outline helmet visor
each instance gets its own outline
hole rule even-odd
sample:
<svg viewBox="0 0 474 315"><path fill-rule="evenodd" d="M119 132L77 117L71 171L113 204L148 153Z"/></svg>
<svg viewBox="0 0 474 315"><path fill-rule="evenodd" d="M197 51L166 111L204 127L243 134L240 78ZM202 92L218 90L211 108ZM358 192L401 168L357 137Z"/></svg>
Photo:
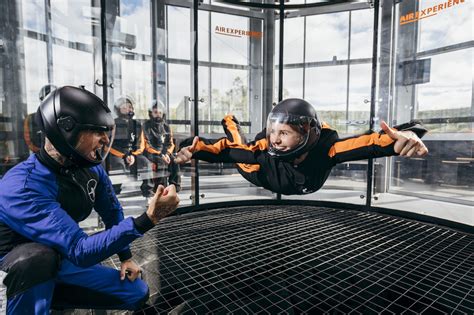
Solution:
<svg viewBox="0 0 474 315"><path fill-rule="evenodd" d="M84 125L82 129L79 133L77 142L75 146L75 151L85 159L90 162L97 164L103 162L107 156L114 140L115 134L115 127L100 127L96 126L93 128Z"/></svg>
<svg viewBox="0 0 474 315"><path fill-rule="evenodd" d="M272 155L282 157L286 156L293 153L306 145L309 137L310 125L313 118L314 117L300 116L276 112L278 113L270 113L270 114L267 120L267 139L269 144L269 148L268 152Z"/></svg>

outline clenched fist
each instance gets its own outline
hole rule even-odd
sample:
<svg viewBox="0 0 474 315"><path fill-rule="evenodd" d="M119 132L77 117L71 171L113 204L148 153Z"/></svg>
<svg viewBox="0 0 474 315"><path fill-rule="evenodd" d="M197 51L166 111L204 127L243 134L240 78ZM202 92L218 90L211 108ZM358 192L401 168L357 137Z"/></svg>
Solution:
<svg viewBox="0 0 474 315"><path fill-rule="evenodd" d="M154 224L156 224L162 219L170 214L175 211L175 210L179 204L179 198L176 192L176 189L174 185L170 185L166 187L159 185L155 194L151 200L146 213L147 215Z"/></svg>

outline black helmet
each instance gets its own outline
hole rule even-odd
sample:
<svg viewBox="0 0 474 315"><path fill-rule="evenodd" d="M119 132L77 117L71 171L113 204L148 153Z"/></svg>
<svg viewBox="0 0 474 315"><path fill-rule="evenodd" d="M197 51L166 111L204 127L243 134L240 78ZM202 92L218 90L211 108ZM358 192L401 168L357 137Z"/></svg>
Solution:
<svg viewBox="0 0 474 315"><path fill-rule="evenodd" d="M55 90L46 97L40 105L36 115L40 124L41 129L57 150L62 155L67 158L69 162L81 167L88 167L98 165L104 160L113 142L114 130L114 120L109 109L102 100L90 92L82 88L78 88L70 86L65 86ZM85 155L77 150L79 134L84 130L91 130L108 132L110 142L107 146L103 145L100 152L96 149L94 158Z"/></svg>
<svg viewBox="0 0 474 315"><path fill-rule="evenodd" d="M308 151L315 146L319 139L321 131L321 126L315 110L311 104L302 99L291 98L282 101L275 106L270 113L267 120L267 139L269 147L268 151L271 156L287 160L291 160ZM291 148L286 146L280 147L276 146L275 141L284 135L286 137L291 135L294 144Z"/></svg>
<svg viewBox="0 0 474 315"><path fill-rule="evenodd" d="M42 87L39 92L39 100L42 101L44 100L44 98L57 88L55 85L51 84L47 84Z"/></svg>
<svg viewBox="0 0 474 315"><path fill-rule="evenodd" d="M149 117L149 118L160 122L166 119L166 115L165 113L166 109L165 106L162 101L158 100L153 100L151 104L151 106L148 111ZM162 114L163 115L159 118L157 118L153 117L152 113L155 109L161 112Z"/></svg>
<svg viewBox="0 0 474 315"><path fill-rule="evenodd" d="M115 112L118 117L127 118L131 118L135 115L134 111L135 103L132 97L130 96L121 96L115 101L114 108ZM131 111L125 114L121 113L120 107L121 108L124 104L128 104L127 103L131 104Z"/></svg>

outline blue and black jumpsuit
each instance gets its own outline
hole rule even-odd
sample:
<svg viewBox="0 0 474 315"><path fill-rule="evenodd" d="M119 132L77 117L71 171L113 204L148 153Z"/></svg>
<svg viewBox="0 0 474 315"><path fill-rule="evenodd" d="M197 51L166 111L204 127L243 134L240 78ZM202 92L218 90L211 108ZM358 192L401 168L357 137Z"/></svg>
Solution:
<svg viewBox="0 0 474 315"><path fill-rule="evenodd" d="M291 161L287 161L273 157L268 152L268 143L266 137L266 130L261 131L251 143L245 143L238 121L234 116L228 115L222 121L226 137L212 140L201 138L197 145L193 158L210 162L222 162L235 163L240 174L250 182L255 185L277 193L288 195L312 193L320 189L329 176L331 170L336 164L349 161L397 155L394 151L394 140L384 133L371 132L361 135L343 139L339 138L338 133L327 124L323 123L320 137L316 146L311 149L304 161L296 165ZM427 131L419 122L413 122L393 127L398 130L411 130L421 138ZM181 142L181 148L191 144L192 137Z"/></svg>
<svg viewBox="0 0 474 315"><path fill-rule="evenodd" d="M122 208L115 195L111 183L101 165L87 168L62 167L42 150L37 154L33 154L25 161L17 165L4 176L0 183L0 279L3 278L3 286L0 280L0 293L6 289L6 314L49 314L49 308L136 309L148 299L148 288L146 283L139 279L132 282L127 279L121 281L118 270L99 265L100 262L117 253L121 261L131 258L130 243L141 236L153 226L146 213L134 219L130 218L124 219ZM105 231L89 236L79 227L78 223L88 217L94 207L107 227ZM0 314L5 306L4 299L0 295Z"/></svg>

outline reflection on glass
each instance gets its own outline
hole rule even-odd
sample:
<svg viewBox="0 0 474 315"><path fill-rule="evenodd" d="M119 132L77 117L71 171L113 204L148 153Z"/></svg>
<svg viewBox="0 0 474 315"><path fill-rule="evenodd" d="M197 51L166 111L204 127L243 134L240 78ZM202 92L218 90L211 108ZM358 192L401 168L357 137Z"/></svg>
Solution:
<svg viewBox="0 0 474 315"><path fill-rule="evenodd" d="M430 82L418 85L417 91L418 93L417 102L418 110L417 117L422 119L454 117L464 117L472 115L472 78L473 56L474 49L470 48L464 50L438 55L431 56L431 65ZM457 124L452 124L450 128L439 128L442 126L433 126L431 132L466 132L473 131L466 128L468 123L464 123L464 128Z"/></svg>
<svg viewBox="0 0 474 315"><path fill-rule="evenodd" d="M219 13L211 13L211 29L213 33L211 37L212 57L212 62L235 64L244 65L248 64L248 54L249 36L236 32L226 30L249 31L249 19L245 17L221 14Z"/></svg>
<svg viewBox="0 0 474 315"><path fill-rule="evenodd" d="M122 62L122 91L133 98L135 102L135 118L142 119L148 118L148 111L152 102L152 95L150 78L151 70L151 62L146 61L124 60Z"/></svg>
<svg viewBox="0 0 474 315"><path fill-rule="evenodd" d="M429 8L438 7L436 6L450 3L451 5L446 7L429 17L420 19L419 21L420 35L419 43L420 47L420 51L435 49L441 47L469 41L473 39L473 5L471 1L461 1L456 4L452 1L425 0L420 2L420 6L419 11L423 10L427 12ZM399 27L401 29L411 24L406 24Z"/></svg>
<svg viewBox="0 0 474 315"><path fill-rule="evenodd" d="M53 36L73 43L75 42L92 45L92 34L91 19L92 15L91 8L91 2L87 0L67 1L51 0L51 14L52 30Z"/></svg>
<svg viewBox="0 0 474 315"><path fill-rule="evenodd" d="M248 74L245 70L212 68L212 104L213 108L212 113L212 120L219 121L227 114L234 114L240 122L249 121L249 110L248 87ZM220 126L213 126L212 132L222 133L222 127ZM244 128L244 132L248 132L248 128Z"/></svg>
<svg viewBox="0 0 474 315"><path fill-rule="evenodd" d="M39 33L46 33L45 7L45 0L23 0L21 4L23 21L23 28L26 30L30 30L35 31Z"/></svg>
<svg viewBox="0 0 474 315"><path fill-rule="evenodd" d="M191 120L191 108L188 99L191 95L190 88L190 66L186 65L171 64L171 62L168 67L169 77L168 86L169 92L168 96L169 104L169 115L170 119L179 120ZM190 125L178 125L176 131L177 132L190 132Z"/></svg>
<svg viewBox="0 0 474 315"><path fill-rule="evenodd" d="M26 86L27 92L27 112L30 113L36 112L39 104L38 93L43 86L48 83L46 49L46 44L45 42L25 37L24 39L25 59Z"/></svg>
<svg viewBox="0 0 474 315"><path fill-rule="evenodd" d="M86 52L57 45L53 45L53 71L54 83L58 86L67 85L71 85L75 86L84 85L87 90L94 91L94 75L93 58L92 53Z"/></svg>
<svg viewBox="0 0 474 315"><path fill-rule="evenodd" d="M136 41L136 46L132 50L137 53L150 54L151 52L150 31L151 33L150 1L140 0L122 0L120 3L120 15L117 19L120 23L120 31L125 34L134 36Z"/></svg>
<svg viewBox="0 0 474 315"><path fill-rule="evenodd" d="M180 8L172 6L167 6L168 40L168 57L171 58L183 59L190 60L190 41L188 40L190 37L190 10L186 8Z"/></svg>

